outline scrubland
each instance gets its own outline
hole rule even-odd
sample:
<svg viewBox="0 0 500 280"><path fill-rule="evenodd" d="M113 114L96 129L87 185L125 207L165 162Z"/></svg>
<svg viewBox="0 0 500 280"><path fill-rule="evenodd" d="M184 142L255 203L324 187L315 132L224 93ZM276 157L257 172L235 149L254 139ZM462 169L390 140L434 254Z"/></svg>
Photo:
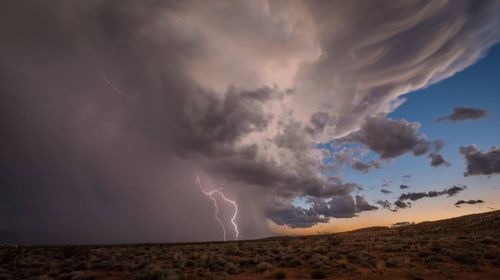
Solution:
<svg viewBox="0 0 500 280"><path fill-rule="evenodd" d="M172 244L43 247L29 246L12 247L6 246L0 247L0 280L7 279L133 279L142 280L173 279L378 279L500 279L500 211L486 213L433 222L428 222L396 228L377 227L341 233L299 237L276 237L249 241Z"/></svg>

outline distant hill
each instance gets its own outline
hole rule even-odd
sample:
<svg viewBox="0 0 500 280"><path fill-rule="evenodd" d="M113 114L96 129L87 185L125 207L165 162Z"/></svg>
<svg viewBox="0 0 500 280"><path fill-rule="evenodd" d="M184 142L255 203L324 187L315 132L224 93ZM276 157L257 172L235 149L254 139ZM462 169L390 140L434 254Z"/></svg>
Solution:
<svg viewBox="0 0 500 280"><path fill-rule="evenodd" d="M276 236L257 240L172 244L147 244L104 246L24 247L0 247L0 279L125 279L148 280L173 279L177 280L206 279L234 279L238 280L265 279L470 279L497 279L500 274L500 210L443 220L409 225L395 228L383 227L371 227L342 233L305 236Z"/></svg>

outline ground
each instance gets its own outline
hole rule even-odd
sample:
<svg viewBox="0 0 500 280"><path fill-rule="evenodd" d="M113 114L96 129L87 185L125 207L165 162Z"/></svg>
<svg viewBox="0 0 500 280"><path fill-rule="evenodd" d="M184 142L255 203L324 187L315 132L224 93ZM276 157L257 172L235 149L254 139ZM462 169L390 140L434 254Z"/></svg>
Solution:
<svg viewBox="0 0 500 280"><path fill-rule="evenodd" d="M341 233L301 237L276 237L252 241L170 244L124 245L110 246L20 247L0 246L0 279L134 279L143 280L166 279L499 279L500 271L500 210L434 222L428 222L396 228L377 227Z"/></svg>

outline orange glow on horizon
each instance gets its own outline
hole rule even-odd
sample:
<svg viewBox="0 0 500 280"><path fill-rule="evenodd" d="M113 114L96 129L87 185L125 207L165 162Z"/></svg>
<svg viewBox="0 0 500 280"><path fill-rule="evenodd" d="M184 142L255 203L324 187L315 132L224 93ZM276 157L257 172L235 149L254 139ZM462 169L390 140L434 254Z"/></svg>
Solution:
<svg viewBox="0 0 500 280"><path fill-rule="evenodd" d="M352 230L376 226L389 226L398 222L413 222L418 223L426 221L433 221L486 212L493 211L500 208L500 203L493 204L489 203L479 206L466 205L462 207L449 206L443 207L442 206L428 205L432 203L430 200L421 203L409 209L401 209L397 212L393 212L383 209L377 211L363 212L357 217L351 218L332 218L329 223L322 224L318 224L308 228L291 228L287 226L280 226L273 223L269 222L270 227L273 232L280 235L312 235L320 233L330 233L350 231ZM498 201L498 199L492 199L492 201Z"/></svg>

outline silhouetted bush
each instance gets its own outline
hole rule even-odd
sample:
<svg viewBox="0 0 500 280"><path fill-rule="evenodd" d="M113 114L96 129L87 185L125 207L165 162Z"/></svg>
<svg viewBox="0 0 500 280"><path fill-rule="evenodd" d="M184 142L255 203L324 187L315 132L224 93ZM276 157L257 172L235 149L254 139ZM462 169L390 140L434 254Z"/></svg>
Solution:
<svg viewBox="0 0 500 280"><path fill-rule="evenodd" d="M322 270L313 270L310 274L311 278L316 279L321 279L326 278L327 274Z"/></svg>
<svg viewBox="0 0 500 280"><path fill-rule="evenodd" d="M273 272L270 276L271 279L285 279L286 277L286 273L284 271L281 270Z"/></svg>

